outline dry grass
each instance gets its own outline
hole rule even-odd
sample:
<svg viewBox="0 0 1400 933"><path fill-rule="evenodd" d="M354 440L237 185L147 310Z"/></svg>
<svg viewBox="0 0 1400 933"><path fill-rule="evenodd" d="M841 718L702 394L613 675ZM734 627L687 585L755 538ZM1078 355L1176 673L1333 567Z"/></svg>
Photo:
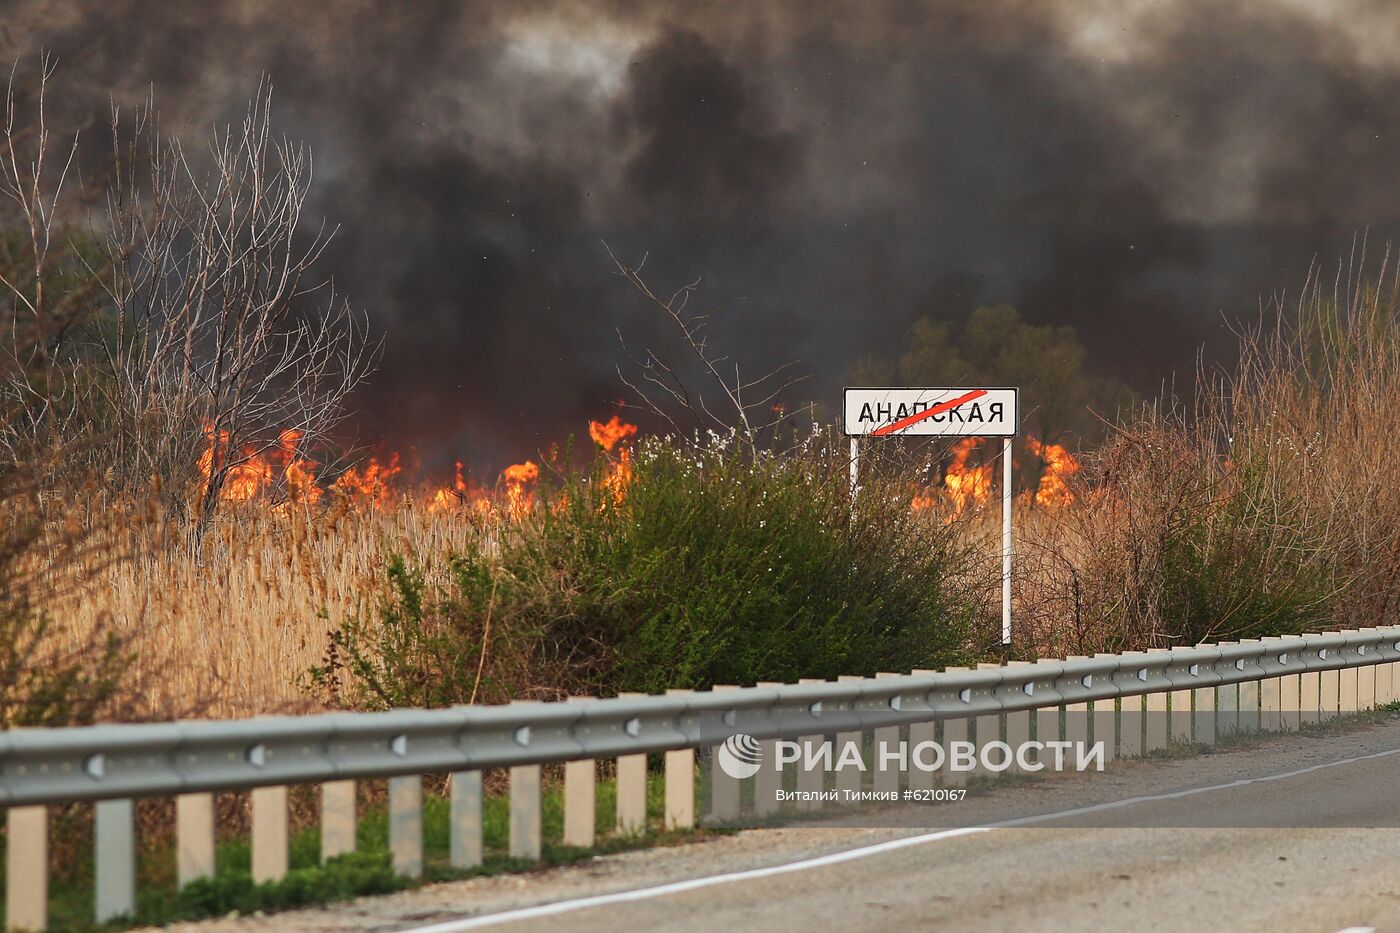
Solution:
<svg viewBox="0 0 1400 933"><path fill-rule="evenodd" d="M158 517L143 524L129 557L95 569L91 585L58 609L71 639L104 622L130 637L138 670L156 673L141 684L133 715L161 717L198 714L222 717L310 710L314 702L296 686L296 678L325 654L328 631L353 614L372 611L379 597L388 550L409 556L455 551L483 534L483 526L460 513L433 512L409 496L390 507L351 506L340 502L313 516L301 508L277 512L259 504L227 509L206 537L199 558L179 524Z"/></svg>
<svg viewBox="0 0 1400 933"><path fill-rule="evenodd" d="M317 701L297 684L302 673L323 660L331 632L347 619L372 614L385 595L386 555L401 553L410 564L442 572L443 562L418 559L462 551L493 532L468 509L430 510L421 498L405 497L393 505L375 507L338 500L325 510L274 510L261 503L230 506L207 535L199 558L183 525L154 513L127 523L129 541L103 551L119 550L131 556L81 570L90 583L67 596L56 610L70 644L82 644L90 631L103 624L129 637L138 675L121 715L135 718L228 717L316 710ZM1021 498L1014 507L1019 549L1014 608L1018 657L1061 653L1083 641L1066 641L1059 611L1049 612L1050 581L1035 560L1055 540L1058 555L1081 565L1092 550L1088 537L1069 544L1065 531L1080 506L1052 509L1033 506ZM966 567L970 592L986 602L988 621L1000 618L1000 505L996 498L960 517L956 526L982 557ZM89 501L64 506L75 514L111 514L112 508ZM996 633L990 629L973 636L977 645L995 645ZM942 513L930 512L930 521L944 521ZM112 536L111 524L94 533Z"/></svg>
<svg viewBox="0 0 1400 933"><path fill-rule="evenodd" d="M1243 334L1240 366L1231 372L1201 375L1197 397L1187 404L1151 404L1121 424L1101 448L1083 453L1073 504L1050 508L1017 503L1016 656L1054 656L1176 645L1322 628L1390 624L1400 619L1400 459L1392 451L1400 419L1400 339L1396 278L1382 274L1383 287L1351 281L1310 289L1272 325ZM324 656L330 631L349 618L371 615L383 596L386 554L402 554L411 565L442 569L442 562L418 559L463 551L492 532L469 510L432 511L423 499L407 497L388 507L356 506L338 499L315 510L273 510L263 503L224 510L197 554L179 523L155 513L140 521L126 558L76 570L95 582L55 611L74 646L103 623L129 635L142 679L133 715L233 715L312 710L314 702L296 680ZM968 571L987 620L999 617L999 507L996 497L958 524L980 558ZM62 507L67 517L113 514L108 504L89 493ZM993 646L992 632L977 632L970 650Z"/></svg>

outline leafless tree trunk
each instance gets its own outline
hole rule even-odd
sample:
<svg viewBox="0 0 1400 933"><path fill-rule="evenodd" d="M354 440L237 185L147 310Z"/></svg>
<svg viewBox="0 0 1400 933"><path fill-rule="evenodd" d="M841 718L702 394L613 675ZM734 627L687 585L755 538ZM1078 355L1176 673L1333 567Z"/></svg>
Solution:
<svg viewBox="0 0 1400 933"><path fill-rule="evenodd" d="M644 407L668 421L680 433L681 426L676 420L676 411L689 415L701 429L729 431L733 429L751 454L799 409L789 409L782 401L787 390L808 377L794 373L796 362L788 362L751 380L742 377L737 363L712 351L706 330L711 315L690 311L689 303L700 281L693 281L667 296L656 293L641 275L645 258L634 267L620 260L608 249L618 273L675 326L686 351L702 374L702 381L718 394L718 402L710 401L703 390L685 382L677 365L669 362L653 348L645 348L640 357L623 345L640 377L630 376L619 367L619 378L641 399Z"/></svg>
<svg viewBox="0 0 1400 933"><path fill-rule="evenodd" d="M324 227L303 232L303 211L313 174L307 149L271 134L271 86L262 84L240 125L215 129L207 155L189 156L179 141L160 137L151 107L139 108L127 123L114 105L110 124L116 170L93 240L102 246L96 259L77 250L86 272L97 282L103 307L80 354L90 371L78 380L81 397L63 430L106 434L104 457L123 483L143 484L155 478L179 498L193 481L192 509L201 526L212 518L231 474L279 447L285 432L295 432L303 449L323 441L343 417L345 399L372 368L379 346L369 339L366 317L350 308L313 270L334 232ZM27 219L36 263L31 281L3 282L22 306L41 316L46 275L41 256L54 236L61 182L43 186L49 142L41 131L29 165L11 153L0 174ZM12 93L7 128L16 126Z"/></svg>

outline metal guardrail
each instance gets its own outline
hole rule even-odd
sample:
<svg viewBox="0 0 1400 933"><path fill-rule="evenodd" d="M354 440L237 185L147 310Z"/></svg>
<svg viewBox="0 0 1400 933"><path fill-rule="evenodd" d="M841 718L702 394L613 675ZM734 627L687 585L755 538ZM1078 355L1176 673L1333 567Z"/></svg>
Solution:
<svg viewBox="0 0 1400 933"><path fill-rule="evenodd" d="M9 806L245 789L262 786L497 768L712 746L739 732L759 738L792 738L1031 709L1126 696L1195 689L1290 675L1400 661L1400 627L1196 647L984 669L659 696L419 710L21 730L0 733L0 805Z"/></svg>
<svg viewBox="0 0 1400 933"><path fill-rule="evenodd" d="M0 806L7 809L6 927L14 929L46 926L47 805L96 801L96 916L99 921L130 914L135 904L135 798L177 795L178 871L181 884L214 872L214 792L252 789L254 880L273 880L287 868L287 784L322 784L322 857L354 848L355 779L390 778L390 844L396 869L412 876L422 872L421 774L452 773L452 864L463 867L480 863L481 770L511 768L511 853L521 857L539 857L539 765L569 761L565 775L566 841L591 845L594 829L594 760L617 758L618 827L629 832L645 827L646 753L666 752L667 826L694 824L695 760L692 749L719 745L739 732L760 740L803 739L1038 710L1056 730L1060 706L1102 711L1102 701L1119 701L1118 736L1128 750L1129 708L1118 698L1149 697L1133 707L1168 709L1167 696L1188 697L1197 714L1216 715L1216 688L1234 684L1281 685L1294 675L1318 675L1302 681L1294 723L1400 698L1400 667L1375 668L1370 695L1358 692L1358 676L1318 680L1324 673L1400 663L1400 626L984 668L608 699L214 721L193 721L0 731ZM1264 702L1262 689L1250 692L1253 723L1261 710L1286 709L1276 686ZM1244 727L1243 685L1219 711ZM739 799L736 784L725 793L734 809Z"/></svg>

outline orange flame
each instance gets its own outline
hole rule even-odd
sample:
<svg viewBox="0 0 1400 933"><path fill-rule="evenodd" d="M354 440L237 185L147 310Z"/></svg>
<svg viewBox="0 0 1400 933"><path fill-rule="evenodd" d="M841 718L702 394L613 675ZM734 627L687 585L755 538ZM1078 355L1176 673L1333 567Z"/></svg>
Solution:
<svg viewBox="0 0 1400 933"><path fill-rule="evenodd" d="M622 447L618 458L602 481L603 488L611 493L615 503L620 503L625 499L627 488L631 483L633 475L630 459L630 450Z"/></svg>
<svg viewBox="0 0 1400 933"><path fill-rule="evenodd" d="M624 440L636 434L638 429L636 425L622 421L617 415L613 415L606 424L590 420L588 433L603 452L610 453ZM623 446L618 452L618 456L602 480L602 487L611 494L614 502L621 503L624 499L633 475L630 459L630 450Z"/></svg>
<svg viewBox="0 0 1400 933"><path fill-rule="evenodd" d="M533 507L534 496L533 489L527 488L539 478L539 466L530 460L509 466L501 473L506 486L507 502L509 513L513 518L519 518L528 513Z"/></svg>
<svg viewBox="0 0 1400 933"><path fill-rule="evenodd" d="M302 432L288 429L281 432L278 441L279 459L284 466L283 473L288 499L310 505L316 504L325 493L316 483L313 461L297 456L297 446L302 436Z"/></svg>
<svg viewBox="0 0 1400 933"><path fill-rule="evenodd" d="M464 505L468 505L478 514L484 517L493 513L493 506L485 494L473 483L464 477L462 461L455 461L455 472L453 486L438 488L428 502L429 512L440 512Z"/></svg>
<svg viewBox="0 0 1400 933"><path fill-rule="evenodd" d="M318 483L315 461L299 454L298 447L304 434L290 428L279 433L276 445L244 445L235 459L231 457L228 432L215 432L211 424L205 430L209 442L196 463L206 480L214 470L227 465L220 495L223 500L244 502L271 494L275 482L280 478L288 500L275 506L275 511L283 512L291 501L316 505L330 488L352 503L373 508L391 505L407 494L399 477L403 472L398 452L389 454L385 460L375 455L362 465L347 469L326 488ZM459 460L451 486L424 489L426 506L430 513L465 507L482 516L520 518L532 511L536 496L534 487L540 476L540 466L531 460L509 466L501 473L504 503L465 476ZM637 433L638 428L614 415L607 422L589 421L589 434L612 463L603 484L616 501L621 501L632 478L631 451L622 443Z"/></svg>
<svg viewBox="0 0 1400 933"><path fill-rule="evenodd" d="M240 448L236 461L231 459L229 451L229 432L221 430L216 432L212 425L207 425L204 430L208 443L197 461L197 468L204 479L208 480L215 470L227 466L219 496L224 501L245 502L266 493L273 483L279 465L288 486L289 494L308 477L315 488L311 461L297 459L295 455L296 444L302 434L295 431L283 431L279 437L277 448L262 453L251 443Z"/></svg>
<svg viewBox="0 0 1400 933"><path fill-rule="evenodd" d="M1034 498L1036 505L1053 508L1071 504L1075 497L1067 482L1068 478L1079 472L1081 466L1075 457L1061 445L1043 443L1034 437L1027 436L1027 449L1034 455L1043 460L1045 465Z"/></svg>
<svg viewBox="0 0 1400 933"><path fill-rule="evenodd" d="M362 469L353 467L349 468L332 484L333 488L352 498L357 498L373 506L388 505L393 494L393 489L389 482L402 471L399 454L395 452L390 455L387 463L381 463L377 457L371 457Z"/></svg>
<svg viewBox="0 0 1400 933"><path fill-rule="evenodd" d="M993 465L989 463L969 466L968 462L973 452L983 444L984 439L980 437L968 437L957 440L952 449L953 459L945 471L943 497L952 507L954 515L962 514L969 506L981 505L986 502L991 492L993 476Z"/></svg>
<svg viewBox="0 0 1400 933"><path fill-rule="evenodd" d="M627 438L636 434L638 429L636 425L624 422L615 414L605 423L594 421L589 421L589 435L605 452L611 452L618 443Z"/></svg>

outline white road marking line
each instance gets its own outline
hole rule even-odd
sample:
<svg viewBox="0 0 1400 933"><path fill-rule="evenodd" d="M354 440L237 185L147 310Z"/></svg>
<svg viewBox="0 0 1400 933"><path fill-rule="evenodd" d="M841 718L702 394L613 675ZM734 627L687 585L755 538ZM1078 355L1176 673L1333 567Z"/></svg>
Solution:
<svg viewBox="0 0 1400 933"><path fill-rule="evenodd" d="M456 933L500 924L552 916L584 909L656 898L726 884L809 870L861 859L900 849L961 837L1152 802L1185 798L1199 794L1296 777L1328 768L1400 754L1397 749L1337 760L1277 774L1239 780L1180 791L1120 799L1115 801L1001 821L983 826L964 827L905 837L816 857L760 868L701 877L649 887L537 905L406 929L400 933ZM1351 928L1340 933L1375 933L1371 928Z"/></svg>
<svg viewBox="0 0 1400 933"><path fill-rule="evenodd" d="M1367 926L1368 927L1350 927L1342 929L1337 933L1375 933L1375 928Z"/></svg>

